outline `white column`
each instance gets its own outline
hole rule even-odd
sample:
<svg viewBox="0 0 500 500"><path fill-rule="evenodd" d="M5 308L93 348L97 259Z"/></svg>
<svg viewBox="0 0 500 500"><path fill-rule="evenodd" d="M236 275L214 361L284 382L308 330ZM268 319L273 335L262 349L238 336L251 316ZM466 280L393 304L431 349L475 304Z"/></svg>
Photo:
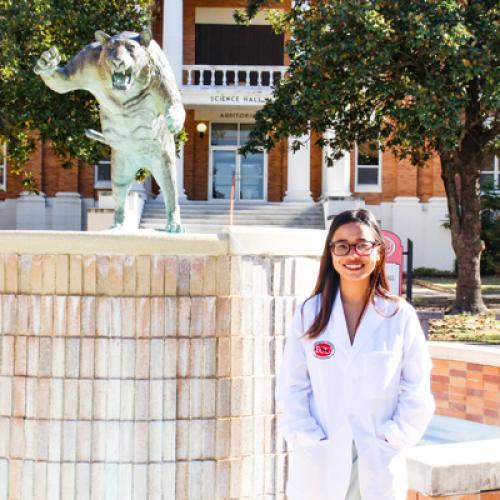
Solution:
<svg viewBox="0 0 500 500"><path fill-rule="evenodd" d="M350 156L349 152L344 152L344 155L339 159L333 162L335 163L330 168L327 164L326 157L330 155L330 150L329 146L325 146L323 150L322 172L323 184L323 198L334 197L351 197L350 186ZM332 131L327 131L325 134L325 139L327 139L335 133Z"/></svg>
<svg viewBox="0 0 500 500"><path fill-rule="evenodd" d="M308 202L312 201L310 186L310 139L308 135L297 138L304 143L304 146L294 153L290 146L295 138L289 137L288 165L288 187L284 199L285 202Z"/></svg>
<svg viewBox="0 0 500 500"><path fill-rule="evenodd" d="M163 49L171 66L176 79L177 84L180 88L182 84L183 44L183 0L164 0L163 7Z"/></svg>
<svg viewBox="0 0 500 500"><path fill-rule="evenodd" d="M180 152L180 157L176 158L176 179L177 187L178 201L181 202L187 201L187 198L184 187L183 171L184 159L184 147L182 144Z"/></svg>

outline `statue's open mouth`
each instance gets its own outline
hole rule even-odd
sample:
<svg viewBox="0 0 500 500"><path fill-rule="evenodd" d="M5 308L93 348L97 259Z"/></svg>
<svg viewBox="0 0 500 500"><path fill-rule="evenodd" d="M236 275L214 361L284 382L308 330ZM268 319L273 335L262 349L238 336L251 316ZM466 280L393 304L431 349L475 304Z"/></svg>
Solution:
<svg viewBox="0 0 500 500"><path fill-rule="evenodd" d="M114 72L112 75L112 84L114 89L121 90L126 90L130 87L132 75L132 68L128 68L125 72Z"/></svg>

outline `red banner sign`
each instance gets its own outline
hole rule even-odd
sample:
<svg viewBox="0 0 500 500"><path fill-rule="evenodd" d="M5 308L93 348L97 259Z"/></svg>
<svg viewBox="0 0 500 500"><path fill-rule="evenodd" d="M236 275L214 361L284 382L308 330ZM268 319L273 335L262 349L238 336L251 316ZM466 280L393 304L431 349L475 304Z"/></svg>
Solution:
<svg viewBox="0 0 500 500"><path fill-rule="evenodd" d="M386 247L386 272L389 282L391 292L396 295L402 295L403 273L403 248L401 240L395 233L387 230L382 230L383 235Z"/></svg>

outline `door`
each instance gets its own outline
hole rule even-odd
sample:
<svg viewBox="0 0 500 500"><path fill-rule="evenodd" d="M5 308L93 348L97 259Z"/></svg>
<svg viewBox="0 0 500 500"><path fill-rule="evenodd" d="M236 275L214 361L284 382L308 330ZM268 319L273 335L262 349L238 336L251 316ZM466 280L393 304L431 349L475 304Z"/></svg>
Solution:
<svg viewBox="0 0 500 500"><path fill-rule="evenodd" d="M251 124L218 123L211 123L211 141L210 152L209 199L216 200L230 200L232 187L234 181L234 198L236 202L255 201L264 201L266 197L266 156L263 151L249 155L245 158L238 154L238 148L245 143L252 126Z"/></svg>

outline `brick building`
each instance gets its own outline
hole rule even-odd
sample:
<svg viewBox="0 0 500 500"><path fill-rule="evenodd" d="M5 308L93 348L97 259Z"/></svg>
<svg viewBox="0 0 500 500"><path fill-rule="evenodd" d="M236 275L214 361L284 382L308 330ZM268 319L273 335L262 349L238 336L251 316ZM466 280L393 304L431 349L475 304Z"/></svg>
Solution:
<svg viewBox="0 0 500 500"><path fill-rule="evenodd" d="M452 270L454 260L448 231L441 226L446 216L446 202L438 158L431 160L426 167L417 169L406 162L399 161L389 152L382 153L358 144L331 168L326 167L321 148L314 145L315 137L307 138L308 146L292 155L285 140L271 151L242 158L237 152L253 122L255 112L271 94L271 84L285 73L287 65L283 36L274 35L262 12L249 27L235 26L232 15L234 8L245 7L245 0L163 0L153 29L155 38L164 48L180 87L187 114L185 127L189 137L177 166L180 202L198 201L213 205L228 204L234 175L236 206L275 203L322 204L326 218L344 209L365 206L373 210L383 227L399 234L404 243L408 237L417 242L432 241L436 251L425 252L425 243L416 244L415 265ZM8 167L0 156L0 229L87 229L87 210L108 206L106 192L110 189L109 162L104 161L94 167L78 165L69 170L63 170L47 145L40 143L28 165L41 187L44 196L37 197L24 195L19 178L8 173ZM145 188L149 198L156 193L154 182L148 181ZM498 176L498 164L484 176ZM278 6L289 9L290 0Z"/></svg>

